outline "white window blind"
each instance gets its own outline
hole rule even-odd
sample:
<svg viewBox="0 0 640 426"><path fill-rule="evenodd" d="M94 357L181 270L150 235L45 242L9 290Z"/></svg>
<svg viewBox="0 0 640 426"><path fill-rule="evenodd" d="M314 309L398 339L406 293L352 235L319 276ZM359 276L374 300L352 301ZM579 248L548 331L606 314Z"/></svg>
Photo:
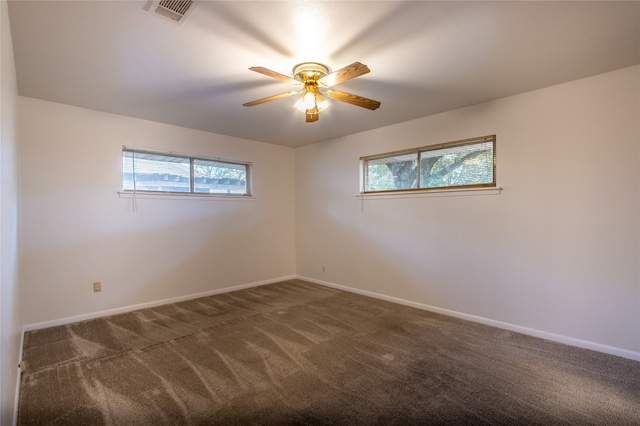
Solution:
<svg viewBox="0 0 640 426"><path fill-rule="evenodd" d="M123 169L122 178L124 191L136 191L182 193L250 195L250 163L239 162L217 159L210 159L179 154L142 150L124 147L122 153Z"/></svg>
<svg viewBox="0 0 640 426"><path fill-rule="evenodd" d="M454 188L496 187L495 172L496 168L495 153L496 136L489 136L406 150L392 153L375 155L361 158L363 178L363 184L362 193L367 193L391 191L403 191Z"/></svg>

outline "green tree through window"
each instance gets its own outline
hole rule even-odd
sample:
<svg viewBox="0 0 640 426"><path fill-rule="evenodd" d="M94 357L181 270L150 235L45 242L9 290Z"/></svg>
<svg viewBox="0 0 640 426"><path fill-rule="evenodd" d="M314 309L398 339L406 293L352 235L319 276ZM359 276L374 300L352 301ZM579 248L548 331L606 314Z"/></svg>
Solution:
<svg viewBox="0 0 640 426"><path fill-rule="evenodd" d="M495 186L495 136L481 138L420 148L393 154L384 154L362 158L363 164L365 188L363 192L370 192L457 187L480 187Z"/></svg>

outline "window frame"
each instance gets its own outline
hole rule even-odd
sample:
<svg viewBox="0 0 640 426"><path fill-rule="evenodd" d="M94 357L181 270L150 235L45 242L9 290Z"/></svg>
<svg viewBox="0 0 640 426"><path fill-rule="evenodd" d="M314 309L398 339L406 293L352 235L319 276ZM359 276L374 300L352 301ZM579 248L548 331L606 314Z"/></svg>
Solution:
<svg viewBox="0 0 640 426"><path fill-rule="evenodd" d="M176 152L123 146L121 153L121 163L122 171L121 175L122 191L123 194L143 194L196 197L253 197L252 172L253 163L249 162L215 157L211 157L181 153ZM123 162L124 156L126 152L137 154L153 155L188 160L189 164L189 191L171 191L138 189L124 189L124 176L125 170ZM202 161L244 166L246 178L245 189L245 193L203 192L196 192L196 186L194 168L194 163L199 160ZM135 177L135 171L133 173Z"/></svg>
<svg viewBox="0 0 640 426"><path fill-rule="evenodd" d="M451 191L486 188L493 188L497 187L497 180L496 173L497 169L496 142L496 135L488 135L486 136L471 138L449 142L430 145L360 157L360 195L382 194L409 193L435 191ZM431 187L421 187L422 182L421 173L421 152L434 151L459 146L472 145L476 143L485 143L490 141L493 145L492 168L493 182L458 185ZM367 164L371 160L376 160L384 158L404 155L415 154L417 163L417 188L374 190L367 190L369 177Z"/></svg>

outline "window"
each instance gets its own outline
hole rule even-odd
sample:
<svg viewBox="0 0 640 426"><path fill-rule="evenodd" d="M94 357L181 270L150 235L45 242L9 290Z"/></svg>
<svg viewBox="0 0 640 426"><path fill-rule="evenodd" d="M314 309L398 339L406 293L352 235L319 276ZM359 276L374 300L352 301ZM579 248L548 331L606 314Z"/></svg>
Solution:
<svg viewBox="0 0 640 426"><path fill-rule="evenodd" d="M397 191L426 190L433 189L479 187L495 187L495 146L496 136L483 137L396 152L365 157L361 157L363 180L362 193Z"/></svg>
<svg viewBox="0 0 640 426"><path fill-rule="evenodd" d="M123 191L140 191L209 194L250 195L250 163L237 162L226 160L201 158L180 154L123 148Z"/></svg>

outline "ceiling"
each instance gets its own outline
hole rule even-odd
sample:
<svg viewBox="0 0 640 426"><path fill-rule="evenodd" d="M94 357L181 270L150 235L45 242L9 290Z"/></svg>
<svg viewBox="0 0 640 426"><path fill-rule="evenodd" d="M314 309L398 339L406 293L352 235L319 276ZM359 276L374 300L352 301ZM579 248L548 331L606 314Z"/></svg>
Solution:
<svg viewBox="0 0 640 426"><path fill-rule="evenodd" d="M295 147L385 126L601 73L640 64L640 2L579 2L575 1L537 2L305 1L283 2L257 1L198 1L181 24L156 14L154 5L147 1L43 1L21 0L8 2L19 95L264 142ZM356 61L366 64L372 72L341 84L336 89L381 101L381 107L376 112L334 100L316 123L305 123L305 115L292 107L297 97L282 99L252 107L242 107L245 102L292 90L292 85L248 70L252 66L262 66L289 76L294 65L308 61L321 62L334 71Z"/></svg>

